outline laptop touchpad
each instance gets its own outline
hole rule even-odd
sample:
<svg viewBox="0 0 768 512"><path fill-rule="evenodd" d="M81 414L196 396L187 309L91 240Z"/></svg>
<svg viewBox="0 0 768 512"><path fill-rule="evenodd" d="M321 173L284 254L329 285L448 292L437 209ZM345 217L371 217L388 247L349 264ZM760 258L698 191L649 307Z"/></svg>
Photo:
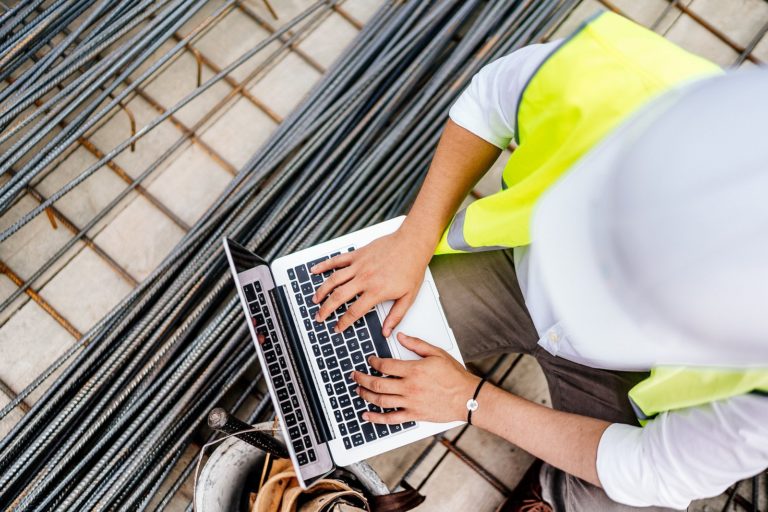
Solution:
<svg viewBox="0 0 768 512"><path fill-rule="evenodd" d="M408 360L421 359L418 355L404 348L396 340L396 336L400 331L407 335L419 338L445 350L451 350L453 343L448 332L448 327L441 312L441 307L437 294L433 289L430 282L424 281L417 297L404 318L393 332L392 338L395 339L400 358ZM392 303L388 302L385 307L388 312Z"/></svg>

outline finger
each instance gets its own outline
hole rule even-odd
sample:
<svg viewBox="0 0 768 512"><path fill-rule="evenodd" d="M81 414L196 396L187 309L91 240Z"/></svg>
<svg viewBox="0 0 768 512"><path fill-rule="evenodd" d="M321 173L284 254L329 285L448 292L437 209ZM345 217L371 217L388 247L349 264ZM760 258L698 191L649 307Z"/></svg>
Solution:
<svg viewBox="0 0 768 512"><path fill-rule="evenodd" d="M381 413L367 412L363 414L363 419L372 423L389 424L398 424L407 422L416 419L406 410L401 409L396 411L387 413Z"/></svg>
<svg viewBox="0 0 768 512"><path fill-rule="evenodd" d="M259 333L258 332L257 337L259 344L263 344L264 343L266 338L265 337L263 334Z"/></svg>
<svg viewBox="0 0 768 512"><path fill-rule="evenodd" d="M403 384L400 379L376 377L362 372L354 371L352 375L353 380L366 389L378 394L401 395L403 390Z"/></svg>
<svg viewBox="0 0 768 512"><path fill-rule="evenodd" d="M347 267L333 273L330 277L325 280L322 285L318 288L313 296L313 302L316 304L320 303L327 295L331 293L334 289L348 281L354 277L354 273L351 268Z"/></svg>
<svg viewBox="0 0 768 512"><path fill-rule="evenodd" d="M322 305L317 314L317 318L319 321L323 321L342 304L350 301L357 294L358 290L354 280L336 288L328 297Z"/></svg>
<svg viewBox="0 0 768 512"><path fill-rule="evenodd" d="M368 359L369 364L375 369L384 374L394 376L403 377L408 375L413 364L417 363L419 361L407 361L390 358L380 358L376 356L370 356Z"/></svg>
<svg viewBox="0 0 768 512"><path fill-rule="evenodd" d="M383 324L382 333L385 337L389 337L392 331L400 322L407 312L413 301L413 297L411 293L406 295L397 300L393 305Z"/></svg>
<svg viewBox="0 0 768 512"><path fill-rule="evenodd" d="M323 261L311 267L310 272L316 274L324 272L328 270L335 269L348 266L352 262L353 253L344 253L329 259Z"/></svg>
<svg viewBox="0 0 768 512"><path fill-rule="evenodd" d="M356 390L357 394L366 401L385 409L401 407L404 401L402 396L387 394L380 394L359 386Z"/></svg>
<svg viewBox="0 0 768 512"><path fill-rule="evenodd" d="M407 349L423 357L432 356L439 356L444 354L443 350L421 339L409 336L402 333L398 333L398 341Z"/></svg>
<svg viewBox="0 0 768 512"><path fill-rule="evenodd" d="M337 326L339 332L343 331L357 320L366 314L376 304L376 300L369 294L363 293L348 309L346 313L339 319Z"/></svg>

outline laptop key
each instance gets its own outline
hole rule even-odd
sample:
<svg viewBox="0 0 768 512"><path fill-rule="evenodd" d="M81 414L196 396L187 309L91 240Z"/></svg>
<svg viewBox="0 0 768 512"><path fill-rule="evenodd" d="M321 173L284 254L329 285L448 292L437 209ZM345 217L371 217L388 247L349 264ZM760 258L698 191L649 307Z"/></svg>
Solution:
<svg viewBox="0 0 768 512"><path fill-rule="evenodd" d="M255 282L254 285L256 292L261 292L262 290L262 288L260 282Z"/></svg>
<svg viewBox="0 0 768 512"><path fill-rule="evenodd" d="M338 401L336 397L331 397L330 400L331 407L334 409L338 409L339 407Z"/></svg>
<svg viewBox="0 0 768 512"><path fill-rule="evenodd" d="M350 352L358 351L359 347L359 343L357 339L352 339L347 343L347 347Z"/></svg>
<svg viewBox="0 0 768 512"><path fill-rule="evenodd" d="M290 401L285 401L280 403L281 408L284 414L288 414L288 413L292 412L293 409L291 405Z"/></svg>
<svg viewBox="0 0 768 512"><path fill-rule="evenodd" d="M297 421L295 415L291 414L289 414L285 416L285 421L287 426L290 427L296 425Z"/></svg>
<svg viewBox="0 0 768 512"><path fill-rule="evenodd" d="M297 398L295 395L291 397L291 402L294 408L297 409L299 408L299 403Z"/></svg>
<svg viewBox="0 0 768 512"><path fill-rule="evenodd" d="M332 384L328 383L326 385L325 383L325 388L326 392L329 396L333 396L334 394L334 388Z"/></svg>
<svg viewBox="0 0 768 512"><path fill-rule="evenodd" d="M397 433L401 431L402 429L401 425L397 424L395 424L389 426L391 433Z"/></svg>
<svg viewBox="0 0 768 512"><path fill-rule="evenodd" d="M312 347L313 353L315 357L320 357L321 353L321 351L318 345L313 345Z"/></svg>
<svg viewBox="0 0 768 512"><path fill-rule="evenodd" d="M339 334L333 334L331 337L334 346L340 346L344 344L344 340L343 337Z"/></svg>
<svg viewBox="0 0 768 512"><path fill-rule="evenodd" d="M325 364L322 358L318 358L317 362L318 368L322 370L323 369L325 368Z"/></svg>
<svg viewBox="0 0 768 512"><path fill-rule="evenodd" d="M273 383L276 389L277 388L281 388L285 385L285 381L281 375L280 375L273 377Z"/></svg>
<svg viewBox="0 0 768 512"><path fill-rule="evenodd" d="M279 401L284 401L289 399L288 391L284 388L280 388L282 389L278 389L276 394Z"/></svg>
<svg viewBox="0 0 768 512"><path fill-rule="evenodd" d="M343 416L341 411L339 410L335 410L334 412L334 416L337 423L341 423L343 420Z"/></svg>
<svg viewBox="0 0 768 512"><path fill-rule="evenodd" d="M377 440L377 435L373 424L367 422L362 425L362 431L364 438L367 442L371 442Z"/></svg>
<svg viewBox="0 0 768 512"><path fill-rule="evenodd" d="M304 446L302 441L301 439L297 439L292 442L294 449L296 452L300 452L304 450Z"/></svg>
<svg viewBox="0 0 768 512"><path fill-rule="evenodd" d="M297 456L297 461L301 467L302 466L308 464L308 460L307 455L306 453L298 453Z"/></svg>
<svg viewBox="0 0 768 512"><path fill-rule="evenodd" d="M306 331L312 331L312 322L307 318L303 320L303 323Z"/></svg>
<svg viewBox="0 0 768 512"><path fill-rule="evenodd" d="M363 436L360 434L354 434L352 437L352 442L354 447L360 446L365 442Z"/></svg>
<svg viewBox="0 0 768 512"><path fill-rule="evenodd" d="M382 328L376 312L370 312L365 315L366 321L370 329L370 331L378 357L385 358L391 358L392 354L389 348L386 338L382 335L381 330Z"/></svg>
<svg viewBox="0 0 768 512"><path fill-rule="evenodd" d="M328 368L333 369L334 369L338 367L338 362L335 357L330 357L326 359L326 364Z"/></svg>
<svg viewBox="0 0 768 512"><path fill-rule="evenodd" d="M274 351L265 351L265 359L268 364L273 363L277 360L277 356Z"/></svg>
<svg viewBox="0 0 768 512"><path fill-rule="evenodd" d="M402 427L405 429L412 428L416 426L416 422L414 421L410 421L402 424Z"/></svg>
<svg viewBox="0 0 768 512"><path fill-rule="evenodd" d="M293 280L296 279L296 275L294 269L289 268L287 271L289 278L289 279Z"/></svg>
<svg viewBox="0 0 768 512"><path fill-rule="evenodd" d="M321 372L321 376L324 383L326 383L330 381L330 379L327 371L326 370L322 370Z"/></svg>
<svg viewBox="0 0 768 512"><path fill-rule="evenodd" d="M275 362L276 363L269 364L268 369L271 375L279 375L280 373L280 368L279 364Z"/></svg>
<svg viewBox="0 0 768 512"><path fill-rule="evenodd" d="M365 359L362 353L358 351L359 352L354 352L351 357L352 363L355 364L359 364L363 363Z"/></svg>
<svg viewBox="0 0 768 512"><path fill-rule="evenodd" d="M342 346L336 349L336 353L339 359L342 359L347 357L348 355L348 351L346 347Z"/></svg>
<svg viewBox="0 0 768 512"><path fill-rule="evenodd" d="M344 437L343 440L344 445L347 450L351 449L352 447L351 441L349 437Z"/></svg>
<svg viewBox="0 0 768 512"><path fill-rule="evenodd" d="M297 281L292 281L291 284L292 289L294 293L299 293L300 289L299 285Z"/></svg>
<svg viewBox="0 0 768 512"><path fill-rule="evenodd" d="M378 437L384 437L389 435L389 430L387 425L383 424L375 424L375 427Z"/></svg>
<svg viewBox="0 0 768 512"><path fill-rule="evenodd" d="M354 421L353 421L346 423L347 429L350 433L355 433L360 431L360 424Z"/></svg>
<svg viewBox="0 0 768 512"><path fill-rule="evenodd" d="M313 274L311 275L311 279L312 283L316 286L318 286L323 283L323 278L322 274Z"/></svg>
<svg viewBox="0 0 768 512"><path fill-rule="evenodd" d="M354 337L355 333L354 329L351 327L349 327L343 331L343 334L346 339L349 339Z"/></svg>
<svg viewBox="0 0 768 512"><path fill-rule="evenodd" d="M317 334L317 338L321 344L325 344L329 342L330 338L327 332L321 332Z"/></svg>
<svg viewBox="0 0 768 512"><path fill-rule="evenodd" d="M332 346L330 345L326 345L322 346L322 355L329 358L334 355L334 351ZM331 367L329 363L329 368ZM336 366L338 365L333 365Z"/></svg>
<svg viewBox="0 0 768 512"><path fill-rule="evenodd" d="M302 318L307 318L309 317L308 312L306 307L302 305L299 309Z"/></svg>
<svg viewBox="0 0 768 512"><path fill-rule="evenodd" d="M305 435L308 433L308 429L307 428L306 423L301 423L299 426L301 434L304 435Z"/></svg>
<svg viewBox="0 0 768 512"><path fill-rule="evenodd" d="M260 313L260 309L256 303L250 303L248 304L251 315L257 315Z"/></svg>
<svg viewBox="0 0 768 512"><path fill-rule="evenodd" d="M352 370L353 366L352 362L348 359L345 359L340 362L341 368L344 373L348 373Z"/></svg>
<svg viewBox="0 0 768 512"><path fill-rule="evenodd" d="M364 400L359 397L355 397L352 401L354 408L358 410L366 408L366 404Z"/></svg>
<svg viewBox="0 0 768 512"><path fill-rule="evenodd" d="M243 287L246 298L248 302L251 302L256 300L256 294L255 292L252 284L248 284Z"/></svg>
<svg viewBox="0 0 768 512"><path fill-rule="evenodd" d="M301 292L305 295L313 295L314 293L314 289L311 282L307 282L301 285Z"/></svg>
<svg viewBox="0 0 768 512"><path fill-rule="evenodd" d="M359 372L367 374L368 372L368 367L364 364L360 364L354 367L357 372Z"/></svg>
<svg viewBox="0 0 768 512"><path fill-rule="evenodd" d="M317 338L314 332L308 332L308 337L310 341L310 342L314 344L318 342Z"/></svg>
<svg viewBox="0 0 768 512"><path fill-rule="evenodd" d="M299 427L295 426L289 429L289 435L291 438L295 438L299 436L300 435L299 431Z"/></svg>
<svg viewBox="0 0 768 512"><path fill-rule="evenodd" d="M334 385L335 394L336 393L337 395L341 395L346 393L346 386L344 382L339 382Z"/></svg>
<svg viewBox="0 0 768 512"><path fill-rule="evenodd" d="M297 420L301 422L304 421L304 416L302 411L300 410L302 409L298 409L294 412L296 413Z"/></svg>
<svg viewBox="0 0 768 512"><path fill-rule="evenodd" d="M309 274L305 266L304 265L300 265L295 267L295 269L296 275L301 284L309 281Z"/></svg>
<svg viewBox="0 0 768 512"><path fill-rule="evenodd" d="M370 337L368 332L367 329L359 329L357 332L357 338L361 340L368 340Z"/></svg>
<svg viewBox="0 0 768 512"><path fill-rule="evenodd" d="M342 436L346 436L348 432L345 424L341 423L338 424L339 427L339 431Z"/></svg>
<svg viewBox="0 0 768 512"><path fill-rule="evenodd" d="M330 376L333 381L336 382L340 381L342 378L342 374L340 370L339 369L335 369L330 372Z"/></svg>
<svg viewBox="0 0 768 512"><path fill-rule="evenodd" d="M349 396L345 394L339 396L339 405L342 407L349 407L351 404L351 400Z"/></svg>
<svg viewBox="0 0 768 512"><path fill-rule="evenodd" d="M314 462L317 460L316 455L313 449L309 449L307 452L308 457L310 461L310 462Z"/></svg>
<svg viewBox="0 0 768 512"><path fill-rule="evenodd" d="M353 410L350 406L342 411L343 417L344 420L349 421L355 418L356 416L354 409Z"/></svg>
<svg viewBox="0 0 768 512"><path fill-rule="evenodd" d="M363 341L361 344L361 348L365 354L369 354L374 352L374 347L372 342L370 341Z"/></svg>

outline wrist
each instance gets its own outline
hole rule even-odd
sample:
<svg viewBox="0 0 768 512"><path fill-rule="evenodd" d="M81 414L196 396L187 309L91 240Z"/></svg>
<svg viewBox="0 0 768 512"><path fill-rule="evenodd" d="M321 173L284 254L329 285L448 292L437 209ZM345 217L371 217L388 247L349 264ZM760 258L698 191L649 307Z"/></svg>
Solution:
<svg viewBox="0 0 768 512"><path fill-rule="evenodd" d="M431 259L442 235L442 231L423 226L415 221L411 221L409 216L404 221L396 233L418 256L427 262Z"/></svg>
<svg viewBox="0 0 768 512"><path fill-rule="evenodd" d="M468 421L470 409L468 407L470 399L472 400L482 380L480 377L468 372L461 391L457 395L456 413L455 416L458 421Z"/></svg>

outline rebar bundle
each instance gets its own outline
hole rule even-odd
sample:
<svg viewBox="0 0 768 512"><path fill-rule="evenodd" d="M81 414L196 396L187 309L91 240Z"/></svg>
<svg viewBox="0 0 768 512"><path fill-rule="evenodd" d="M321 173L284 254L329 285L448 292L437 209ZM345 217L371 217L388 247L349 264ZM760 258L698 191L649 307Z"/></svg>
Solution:
<svg viewBox="0 0 768 512"><path fill-rule="evenodd" d="M0 444L0 506L20 510L163 509L191 471L189 464L173 482L168 475L205 423L206 412L230 397L244 375L249 382L237 402L256 387L258 370L255 355L221 249L221 238L228 235L268 259L404 212L414 197L428 166L450 106L481 65L547 35L576 2L572 0L391 0L383 6L309 94L235 176L228 187L157 268L77 343L0 412L3 418L54 372L60 372L52 384ZM131 93L124 80L152 55L152 65L130 84L141 84L197 34L193 32L158 59L156 50L205 0L53 2L27 27L15 26L41 2L21 3L0 18L0 75L4 79L23 69L0 93L0 143L14 141L0 157L0 167L11 176L0 187L0 212L6 212L24 191L49 165ZM149 131L273 41L283 41L282 49L301 33L302 25L332 8L335 0L319 1L120 144L0 234L3 241ZM270 415L269 399L262 399L248 417L252 421ZM37 48L60 39L44 58L35 58ZM76 16L86 16L76 31L63 31ZM49 134L44 151L28 152ZM159 165L156 161L137 178L138 182ZM131 39L117 46L112 43L129 33ZM172 146L160 159L168 158L178 146Z"/></svg>

